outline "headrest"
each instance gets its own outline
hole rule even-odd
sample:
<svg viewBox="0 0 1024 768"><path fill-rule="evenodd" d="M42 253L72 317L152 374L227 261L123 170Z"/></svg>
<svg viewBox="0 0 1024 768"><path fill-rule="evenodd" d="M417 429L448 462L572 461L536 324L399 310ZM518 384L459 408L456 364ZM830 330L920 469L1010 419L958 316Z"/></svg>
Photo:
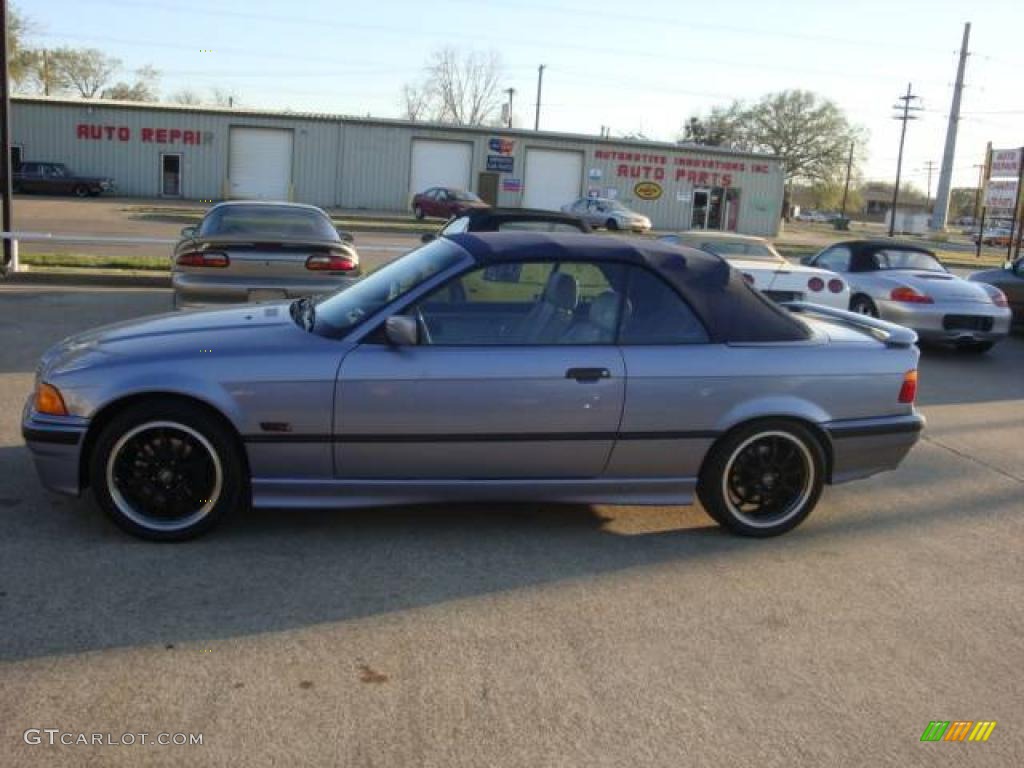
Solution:
<svg viewBox="0 0 1024 768"><path fill-rule="evenodd" d="M565 310L575 310L578 303L578 284L576 278L566 273L556 272L550 276L545 289L544 299L558 308Z"/></svg>
<svg viewBox="0 0 1024 768"><path fill-rule="evenodd" d="M606 291L595 298L591 304L589 311L589 321L600 329L614 332L617 324L620 300L620 296L612 291Z"/></svg>

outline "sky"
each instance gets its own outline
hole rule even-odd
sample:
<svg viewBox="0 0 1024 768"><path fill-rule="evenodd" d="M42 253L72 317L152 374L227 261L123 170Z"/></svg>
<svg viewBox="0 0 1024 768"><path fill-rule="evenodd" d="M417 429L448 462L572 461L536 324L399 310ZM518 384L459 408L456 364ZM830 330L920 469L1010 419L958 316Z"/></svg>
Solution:
<svg viewBox="0 0 1024 768"><path fill-rule="evenodd" d="M381 0L362 2L317 0L228 2L224 0L14 0L14 5L34 23L30 45L96 47L122 60L126 79L134 68L149 64L161 71L160 89L165 96L186 87L204 94L214 87L229 88L246 107L393 117L401 116L401 85L419 80L431 52L441 47L497 52L502 60L503 88L513 88L516 124L533 126L538 64L545 64L541 129L596 134L607 125L615 136L639 131L651 139L674 141L688 117L735 99L751 102L767 93L799 87L834 100L870 137L862 174L866 180L892 181L895 175L900 123L891 116L910 82L923 110L908 127L903 177L925 191L928 162L940 164L964 23L973 23L954 171L954 186L974 186L987 140L999 148L1024 146L1024 47L1018 43L1024 22L1023 0L856 0L692 2L688 0L612 0Z"/></svg>

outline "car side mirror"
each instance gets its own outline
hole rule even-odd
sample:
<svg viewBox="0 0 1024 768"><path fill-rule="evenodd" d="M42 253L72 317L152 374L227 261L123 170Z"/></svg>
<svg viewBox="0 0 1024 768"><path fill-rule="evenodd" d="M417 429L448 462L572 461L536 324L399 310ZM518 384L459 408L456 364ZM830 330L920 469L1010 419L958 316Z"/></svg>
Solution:
<svg viewBox="0 0 1024 768"><path fill-rule="evenodd" d="M420 239L421 243L426 244L433 241L438 237L432 233L424 233Z"/></svg>
<svg viewBox="0 0 1024 768"><path fill-rule="evenodd" d="M1017 275L1024 278L1024 258L1017 261L1010 269Z"/></svg>
<svg viewBox="0 0 1024 768"><path fill-rule="evenodd" d="M419 342L419 335L417 322L415 318L402 315L395 315L388 318L385 323L385 335L389 343L394 346L416 346Z"/></svg>
<svg viewBox="0 0 1024 768"><path fill-rule="evenodd" d="M349 232L336 227L336 231L340 239L344 242L350 243L354 243L354 236Z"/></svg>
<svg viewBox="0 0 1024 768"><path fill-rule="evenodd" d="M193 238L196 236L198 229L196 226L183 227L180 233L182 237L187 238Z"/></svg>

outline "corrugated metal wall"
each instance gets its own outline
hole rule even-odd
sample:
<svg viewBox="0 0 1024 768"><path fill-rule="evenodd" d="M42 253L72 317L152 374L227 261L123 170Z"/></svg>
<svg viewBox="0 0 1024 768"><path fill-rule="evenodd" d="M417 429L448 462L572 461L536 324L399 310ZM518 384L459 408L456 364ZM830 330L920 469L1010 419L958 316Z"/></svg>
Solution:
<svg viewBox="0 0 1024 768"><path fill-rule="evenodd" d="M391 211L408 211L412 139L419 138L473 142L472 186L475 191L480 173L488 172L488 156L498 158L498 205L517 206L523 201L525 154L530 147L584 151L584 175L580 187L606 194L609 189L625 204L649 216L657 229L689 228L694 188L715 185L739 189L738 231L750 234L775 235L784 191L781 165L776 159L656 143L629 142L518 131L442 128L390 121L319 116L270 116L240 111L215 111L15 98L12 110L12 142L22 147L24 160L64 162L80 174L112 176L122 196L157 197L161 191L160 154L169 152L182 154L182 197L192 199L221 199L225 194L228 169L228 138L231 125L293 129L292 199L329 207ZM637 193L638 182L654 181L661 194L655 199L642 199Z"/></svg>

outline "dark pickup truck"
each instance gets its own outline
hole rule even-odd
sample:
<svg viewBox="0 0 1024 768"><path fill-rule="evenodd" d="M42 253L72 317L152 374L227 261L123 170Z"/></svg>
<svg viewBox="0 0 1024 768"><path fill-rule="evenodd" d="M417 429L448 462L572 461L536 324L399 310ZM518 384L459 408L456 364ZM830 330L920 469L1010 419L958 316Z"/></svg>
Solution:
<svg viewBox="0 0 1024 768"><path fill-rule="evenodd" d="M78 197L96 196L114 189L113 179L107 178L79 176L62 163L38 162L23 162L13 175L13 188L15 192L33 193L72 194Z"/></svg>

